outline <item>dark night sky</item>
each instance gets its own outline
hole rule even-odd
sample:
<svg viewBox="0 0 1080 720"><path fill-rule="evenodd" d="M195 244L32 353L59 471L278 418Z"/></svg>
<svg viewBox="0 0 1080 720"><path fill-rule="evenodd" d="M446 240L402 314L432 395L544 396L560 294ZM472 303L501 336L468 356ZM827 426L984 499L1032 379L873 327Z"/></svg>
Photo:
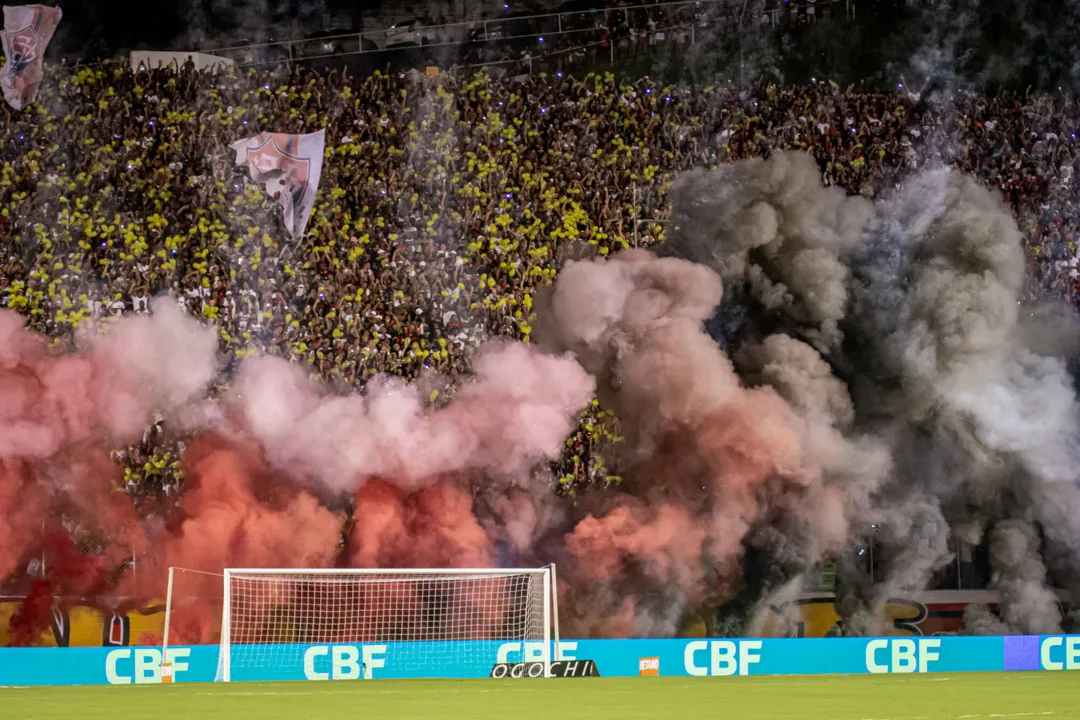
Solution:
<svg viewBox="0 0 1080 720"><path fill-rule="evenodd" d="M181 42L187 29L198 26L214 33L240 34L251 39L258 33L242 25L256 19L260 24L277 23L290 24L315 9L321 12L323 0L63 0L57 3L53 0L38 0L44 4L60 4L65 15L51 46L53 52L90 57L109 56L121 50L134 49L170 49L173 42ZM327 0L328 9L347 11L353 8L353 0ZM378 0L357 0L356 5L366 7L379 5ZM4 0L3 5L28 4L34 0Z"/></svg>

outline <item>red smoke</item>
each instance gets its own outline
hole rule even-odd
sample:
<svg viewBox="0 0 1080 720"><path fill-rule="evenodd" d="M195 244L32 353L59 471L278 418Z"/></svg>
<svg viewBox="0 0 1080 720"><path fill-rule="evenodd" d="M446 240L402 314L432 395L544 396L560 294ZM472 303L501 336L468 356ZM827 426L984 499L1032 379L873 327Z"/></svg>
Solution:
<svg viewBox="0 0 1080 720"><path fill-rule="evenodd" d="M24 647L32 645L48 627L52 616L53 600L53 593L51 584L46 580L39 578L33 580L19 609L10 619L9 627L10 631L10 647Z"/></svg>
<svg viewBox="0 0 1080 720"><path fill-rule="evenodd" d="M36 546L42 533L48 500L45 490L38 482L29 463L18 459L0 460L0 581L9 577L17 568L29 549Z"/></svg>
<svg viewBox="0 0 1080 720"><path fill-rule="evenodd" d="M489 567L493 565L490 540L473 515L471 495L447 481L412 493L406 492L386 481L370 480L356 493L356 523L351 538L350 566L362 568L396 568Z"/></svg>
<svg viewBox="0 0 1080 720"><path fill-rule="evenodd" d="M530 345L498 342L479 350L473 380L460 384L448 405L434 409L417 387L390 380L374 380L363 395L333 396L293 364L267 356L245 364L221 404L191 412L214 374L213 335L165 303L152 319L125 320L82 355L56 356L0 312L0 392L14 399L0 407L0 418L19 430L0 439L0 565L5 578L40 544L41 529L58 530L60 517L106 530L114 542L96 565L58 564L49 570L64 575L50 590L39 585L20 620L27 638L43 621L41 597L63 591L93 596L105 590L140 603L163 597L168 567L178 567L169 642L214 642L220 621L223 568L477 568L565 561L565 631L585 635L671 634L683 608L728 595L738 582L743 537L762 512L789 496L814 501L820 474L804 453L805 432L800 420L772 390L744 390L723 354L701 329L720 295L719 279L709 270L680 261L627 252L606 263L570 264L560 278L555 304L567 355L543 354ZM446 639L462 636L465 626L446 622L446 611L468 619L468 633L494 638L507 631L499 596L521 602L525 588L499 577L465 593L451 582L434 587L399 578L390 583L322 586L300 578L251 580L237 587L237 606L248 600L247 587L258 585L262 604L280 608L317 603L323 613L320 639L401 639L415 631ZM631 473L620 492L584 500L580 513L558 503L542 464L558 458L578 411L591 398L595 383L579 362L616 388L613 398L636 453L626 459ZM204 419L181 458L186 484L179 503L162 522L142 524L125 493L116 491L119 471L105 451L135 437L155 413ZM129 547L139 556L139 573L111 589L102 580ZM283 630L236 626L234 640L270 640ZM354 515L351 532L342 538L349 501Z"/></svg>
<svg viewBox="0 0 1080 720"><path fill-rule="evenodd" d="M56 598L93 601L108 588L108 575L133 553L144 556L149 552L135 509L120 487L121 471L111 460L106 449L132 443L149 423L155 411L173 412L198 399L215 370L213 334L169 304L155 305L156 316L124 318L104 334L91 338L85 348L76 354L51 353L44 341L23 329L20 315L0 310L0 508L0 582L22 578L31 560L44 559L46 578L31 583L29 600L11 624L17 643L36 637L48 624L48 612ZM72 543L70 535L104 530L111 541L98 554L84 555Z"/></svg>
<svg viewBox="0 0 1080 720"><path fill-rule="evenodd" d="M340 535L340 520L308 493L286 485L269 470L261 458L259 449L248 443L231 442L212 435L196 437L184 456L184 468L188 483L182 502L183 521L177 533L165 541L165 559L169 565L217 573L224 567L326 567L333 563Z"/></svg>
<svg viewBox="0 0 1080 720"><path fill-rule="evenodd" d="M202 387L191 373L209 375L213 362L195 362L177 378L146 380L147 365L177 342L189 342L191 320L164 309L159 319L124 319L107 335L94 339L87 350L77 355L50 354L43 341L23 329L20 315L0 311L0 509L0 582L9 578L33 557L55 558L48 568L49 583L34 583L32 601L13 623L16 640L35 635L44 622L40 609L46 594L95 596L105 586L102 573L134 552L142 554L146 549L138 518L128 497L114 491L121 475L108 456L105 441L117 445L132 441L146 426L155 407L166 409L180 406ZM114 542L93 560L56 540L69 532L60 530L63 521L69 527L105 528ZM196 341L177 356L189 359L207 345Z"/></svg>
<svg viewBox="0 0 1080 720"><path fill-rule="evenodd" d="M94 555L85 554L76 547L69 532L62 527L49 532L37 549L48 572L46 579L36 578L31 582L24 602L17 613L10 619L11 646L27 646L32 644L50 627L55 603L85 597L95 598L107 591L109 572L125 559L121 556L116 558L113 553Z"/></svg>
<svg viewBox="0 0 1080 720"><path fill-rule="evenodd" d="M577 410L591 395L592 381L573 360L542 355L525 346L495 343L477 357L477 381L460 387L455 400L439 411L426 407L414 388L389 383L356 397L323 396L296 367L267 358L255 362L219 411L200 413L215 423L194 436L182 457L185 491L165 522L147 523L148 538L129 498L118 488L120 472L105 450L133 440L154 414L183 412L213 374L212 336L162 305L153 319L125 319L81 355L57 355L23 329L17 315L0 312L0 389L3 393L2 419L15 430L0 437L0 572L7 579L29 555L45 551L41 537L66 537L59 520L105 530L113 542L105 555L89 557L80 569L68 561L48 565L48 582L38 582L16 624L20 641L28 641L47 625L53 597L66 592L91 601L106 589L132 604L163 598L168 567L177 567L170 642L212 642L219 631L223 567L493 567L493 540L473 510L474 496L464 479L488 477L508 489L493 500L500 516L512 521L514 545L526 548L541 521L526 492L510 487L538 460L556 458ZM355 601L377 614L433 601L417 596L412 583L354 590ZM472 616L472 631L497 635L503 623L502 611L448 586L438 602ZM343 547L343 515L326 507L327 498L302 486L326 479L320 490L349 489L354 497L356 521ZM321 590L309 583L270 583L260 587L282 605L311 601ZM131 550L138 556L138 574L126 574L118 587L105 588L106 574ZM394 620L389 616L361 633L385 635ZM357 623L341 617L337 635L360 633ZM504 579L485 580L492 594L504 592ZM163 356L160 346L171 348L184 363ZM386 479L375 475L379 468L395 471ZM464 627L447 627L438 632L461 633Z"/></svg>
<svg viewBox="0 0 1080 720"><path fill-rule="evenodd" d="M338 551L341 519L322 505L308 492L289 486L267 468L259 448L251 443L208 434L197 436L182 457L187 485L175 529L154 540L153 572L144 573L150 580L132 591L144 597L160 594L169 565L195 571L178 574L174 594L174 613L170 642L213 642L219 626L223 591L222 568L230 567L324 568L332 566Z"/></svg>

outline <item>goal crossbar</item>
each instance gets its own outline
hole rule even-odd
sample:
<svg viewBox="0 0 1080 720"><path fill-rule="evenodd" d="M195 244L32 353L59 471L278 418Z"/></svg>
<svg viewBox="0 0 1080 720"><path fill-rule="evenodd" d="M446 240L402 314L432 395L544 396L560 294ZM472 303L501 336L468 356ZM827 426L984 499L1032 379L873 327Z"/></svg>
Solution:
<svg viewBox="0 0 1080 720"><path fill-rule="evenodd" d="M553 566L537 568L503 569L369 569L270 569L266 568L250 569L225 569L224 574L241 575L321 575L327 576L340 575L378 575L382 576L393 575L413 575L482 576L486 575L499 576L530 574L546 574Z"/></svg>

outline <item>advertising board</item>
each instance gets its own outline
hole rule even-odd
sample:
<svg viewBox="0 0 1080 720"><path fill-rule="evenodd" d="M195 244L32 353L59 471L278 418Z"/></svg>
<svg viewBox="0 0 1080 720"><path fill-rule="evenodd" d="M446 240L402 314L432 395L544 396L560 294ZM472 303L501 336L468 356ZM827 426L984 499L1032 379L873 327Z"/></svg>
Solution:
<svg viewBox="0 0 1080 720"><path fill-rule="evenodd" d="M886 674L995 671L1055 671L1080 669L1080 635L1037 636L933 637L926 638L680 639L562 640L552 663L552 674L563 678L665 676L713 678L765 675ZM542 643L464 641L450 648L447 643L378 643L246 646L258 649L258 657L274 661L242 663L245 646L234 647L231 665L233 680L355 681L402 678L525 678L542 669L545 651ZM87 648L0 648L0 686L148 684L162 683L162 651L156 647ZM219 646L170 647L165 662L174 683L211 682L217 677ZM465 659L459 662L445 662L449 656Z"/></svg>

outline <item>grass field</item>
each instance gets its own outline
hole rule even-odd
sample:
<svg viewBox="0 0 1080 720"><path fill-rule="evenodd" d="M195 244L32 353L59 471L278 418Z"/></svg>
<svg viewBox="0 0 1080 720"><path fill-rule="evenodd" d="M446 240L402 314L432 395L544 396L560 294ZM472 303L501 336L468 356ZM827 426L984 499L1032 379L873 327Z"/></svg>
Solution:
<svg viewBox="0 0 1080 720"><path fill-rule="evenodd" d="M1080 672L990 674L724 678L671 678L427 681L250 684L0 689L0 719L9 720L306 720L357 718L388 719L511 720L656 720L660 719L711 720L928 720L992 718L1080 718Z"/></svg>

